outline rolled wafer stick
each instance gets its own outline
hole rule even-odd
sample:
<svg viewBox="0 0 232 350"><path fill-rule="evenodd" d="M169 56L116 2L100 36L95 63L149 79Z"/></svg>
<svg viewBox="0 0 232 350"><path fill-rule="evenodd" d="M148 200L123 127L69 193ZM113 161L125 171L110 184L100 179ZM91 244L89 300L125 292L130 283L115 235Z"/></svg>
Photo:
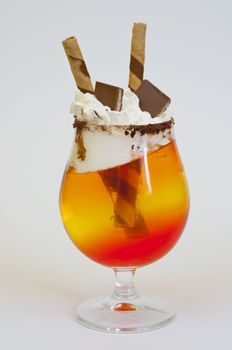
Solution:
<svg viewBox="0 0 232 350"><path fill-rule="evenodd" d="M146 24L142 23L134 23L134 24L132 32L131 51L130 64L129 83L128 85L132 91L136 91L141 84L143 80L144 67L145 55L145 44L146 28Z"/></svg>
<svg viewBox="0 0 232 350"><path fill-rule="evenodd" d="M71 70L75 80L78 88L84 93L88 92L93 94L94 90L89 73L87 69L86 65L76 38L73 36L61 41L70 64Z"/></svg>
<svg viewBox="0 0 232 350"><path fill-rule="evenodd" d="M136 204L141 173L142 160L138 159L122 166L118 167L117 176L117 187L116 191L117 195L114 205L115 221L116 226L124 228L128 236L132 238L135 238L149 234L142 216L138 209ZM144 63L145 53L145 43L146 25L142 23L135 23L133 29L132 35L131 52L130 67L129 86L131 90L135 91L141 84L143 80Z"/></svg>
<svg viewBox="0 0 232 350"><path fill-rule="evenodd" d="M116 227L123 228L126 234L130 237L138 237L138 235L144 234L142 225L138 225L141 221L139 213L136 207L137 192L139 184L141 169L140 160L137 160L130 163L101 171L98 172L108 192L113 203L114 217L114 223ZM122 89L108 84L97 82L95 88L95 96L105 105L111 107L112 110L121 110L123 90Z"/></svg>
<svg viewBox="0 0 232 350"><path fill-rule="evenodd" d="M114 207L114 222L116 227L123 228L129 238L137 238L149 234L143 218L137 207L137 198L140 179L141 174L142 160L139 159L113 169L109 172L108 170L101 172L101 176L104 183L110 194ZM145 46L145 39L146 25L142 23L135 23L133 29L131 51L130 73L129 86L132 90L136 90L141 84L143 80L143 70Z"/></svg>
<svg viewBox="0 0 232 350"><path fill-rule="evenodd" d="M142 160L138 159L129 163L110 169L99 171L99 174L113 202L114 214L114 223L117 228L122 228L126 234L128 238L140 238L149 235L149 233L144 220L137 206L137 193L139 186L140 176L142 169Z"/></svg>

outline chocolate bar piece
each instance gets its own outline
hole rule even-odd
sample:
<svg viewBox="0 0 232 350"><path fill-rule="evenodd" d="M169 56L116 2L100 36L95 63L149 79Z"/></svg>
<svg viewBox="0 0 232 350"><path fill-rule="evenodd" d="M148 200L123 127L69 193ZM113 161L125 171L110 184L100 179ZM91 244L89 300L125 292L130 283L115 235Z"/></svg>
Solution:
<svg viewBox="0 0 232 350"><path fill-rule="evenodd" d="M171 99L155 86L150 82L148 80L144 80L142 84L140 86L135 92L139 99L139 104L142 111L146 111L150 113L152 118L156 117L157 116L161 113L166 110L171 101Z"/></svg>
<svg viewBox="0 0 232 350"><path fill-rule="evenodd" d="M111 110L119 111L121 110L123 93L123 89L122 89L118 87L103 83L99 82L96 82L95 89L95 95L96 97L102 104L111 108Z"/></svg>

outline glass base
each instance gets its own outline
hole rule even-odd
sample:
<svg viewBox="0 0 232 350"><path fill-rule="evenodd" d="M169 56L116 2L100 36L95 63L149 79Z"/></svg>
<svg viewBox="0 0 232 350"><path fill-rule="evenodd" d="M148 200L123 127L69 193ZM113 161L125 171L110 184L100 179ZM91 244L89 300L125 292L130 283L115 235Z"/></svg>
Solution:
<svg viewBox="0 0 232 350"><path fill-rule="evenodd" d="M134 333L150 331L164 326L170 323L175 317L176 313L170 304L163 300L156 298L149 298L137 295L133 300L119 299L114 297L90 299L80 304L77 308L77 318L78 322L85 326L96 330L114 333Z"/></svg>

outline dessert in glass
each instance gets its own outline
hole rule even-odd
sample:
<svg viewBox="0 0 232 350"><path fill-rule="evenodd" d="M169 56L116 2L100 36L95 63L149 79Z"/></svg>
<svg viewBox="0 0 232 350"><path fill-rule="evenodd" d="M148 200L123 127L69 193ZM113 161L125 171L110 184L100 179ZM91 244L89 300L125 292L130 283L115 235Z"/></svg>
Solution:
<svg viewBox="0 0 232 350"><path fill-rule="evenodd" d="M166 112L171 99L147 80L143 80L144 51L146 26L141 23L136 23L133 28L132 37L129 88L124 91L120 88L99 82L93 88L91 80L78 44L74 37L66 39L63 43L78 89L70 110L74 116L75 136L71 155L66 167L61 187L60 200L61 215L66 231L77 248L93 261L113 269L116 276L116 284L112 296L88 300L77 307L77 318L79 322L88 327L99 330L118 333L128 333L148 331L163 326L175 318L175 312L170 304L158 298L147 298L140 295L134 287L133 276L137 268L150 264L164 256L175 244L183 231L188 216L189 204L189 197L186 179L174 136L174 119Z"/></svg>

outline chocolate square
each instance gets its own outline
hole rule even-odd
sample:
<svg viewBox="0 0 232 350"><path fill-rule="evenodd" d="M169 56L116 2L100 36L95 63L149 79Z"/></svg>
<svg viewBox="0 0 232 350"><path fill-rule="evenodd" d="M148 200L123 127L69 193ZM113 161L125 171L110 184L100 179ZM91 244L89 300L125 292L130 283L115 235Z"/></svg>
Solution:
<svg viewBox="0 0 232 350"><path fill-rule="evenodd" d="M171 101L171 99L155 86L150 82L148 80L144 80L140 86L135 92L139 99L139 104L142 111L146 111L150 113L152 118L156 117L161 113L166 110Z"/></svg>
<svg viewBox="0 0 232 350"><path fill-rule="evenodd" d="M95 89L95 95L96 97L102 104L111 108L111 110L119 111L121 110L123 93L123 89L122 89L118 87L103 83L99 82L96 82Z"/></svg>

